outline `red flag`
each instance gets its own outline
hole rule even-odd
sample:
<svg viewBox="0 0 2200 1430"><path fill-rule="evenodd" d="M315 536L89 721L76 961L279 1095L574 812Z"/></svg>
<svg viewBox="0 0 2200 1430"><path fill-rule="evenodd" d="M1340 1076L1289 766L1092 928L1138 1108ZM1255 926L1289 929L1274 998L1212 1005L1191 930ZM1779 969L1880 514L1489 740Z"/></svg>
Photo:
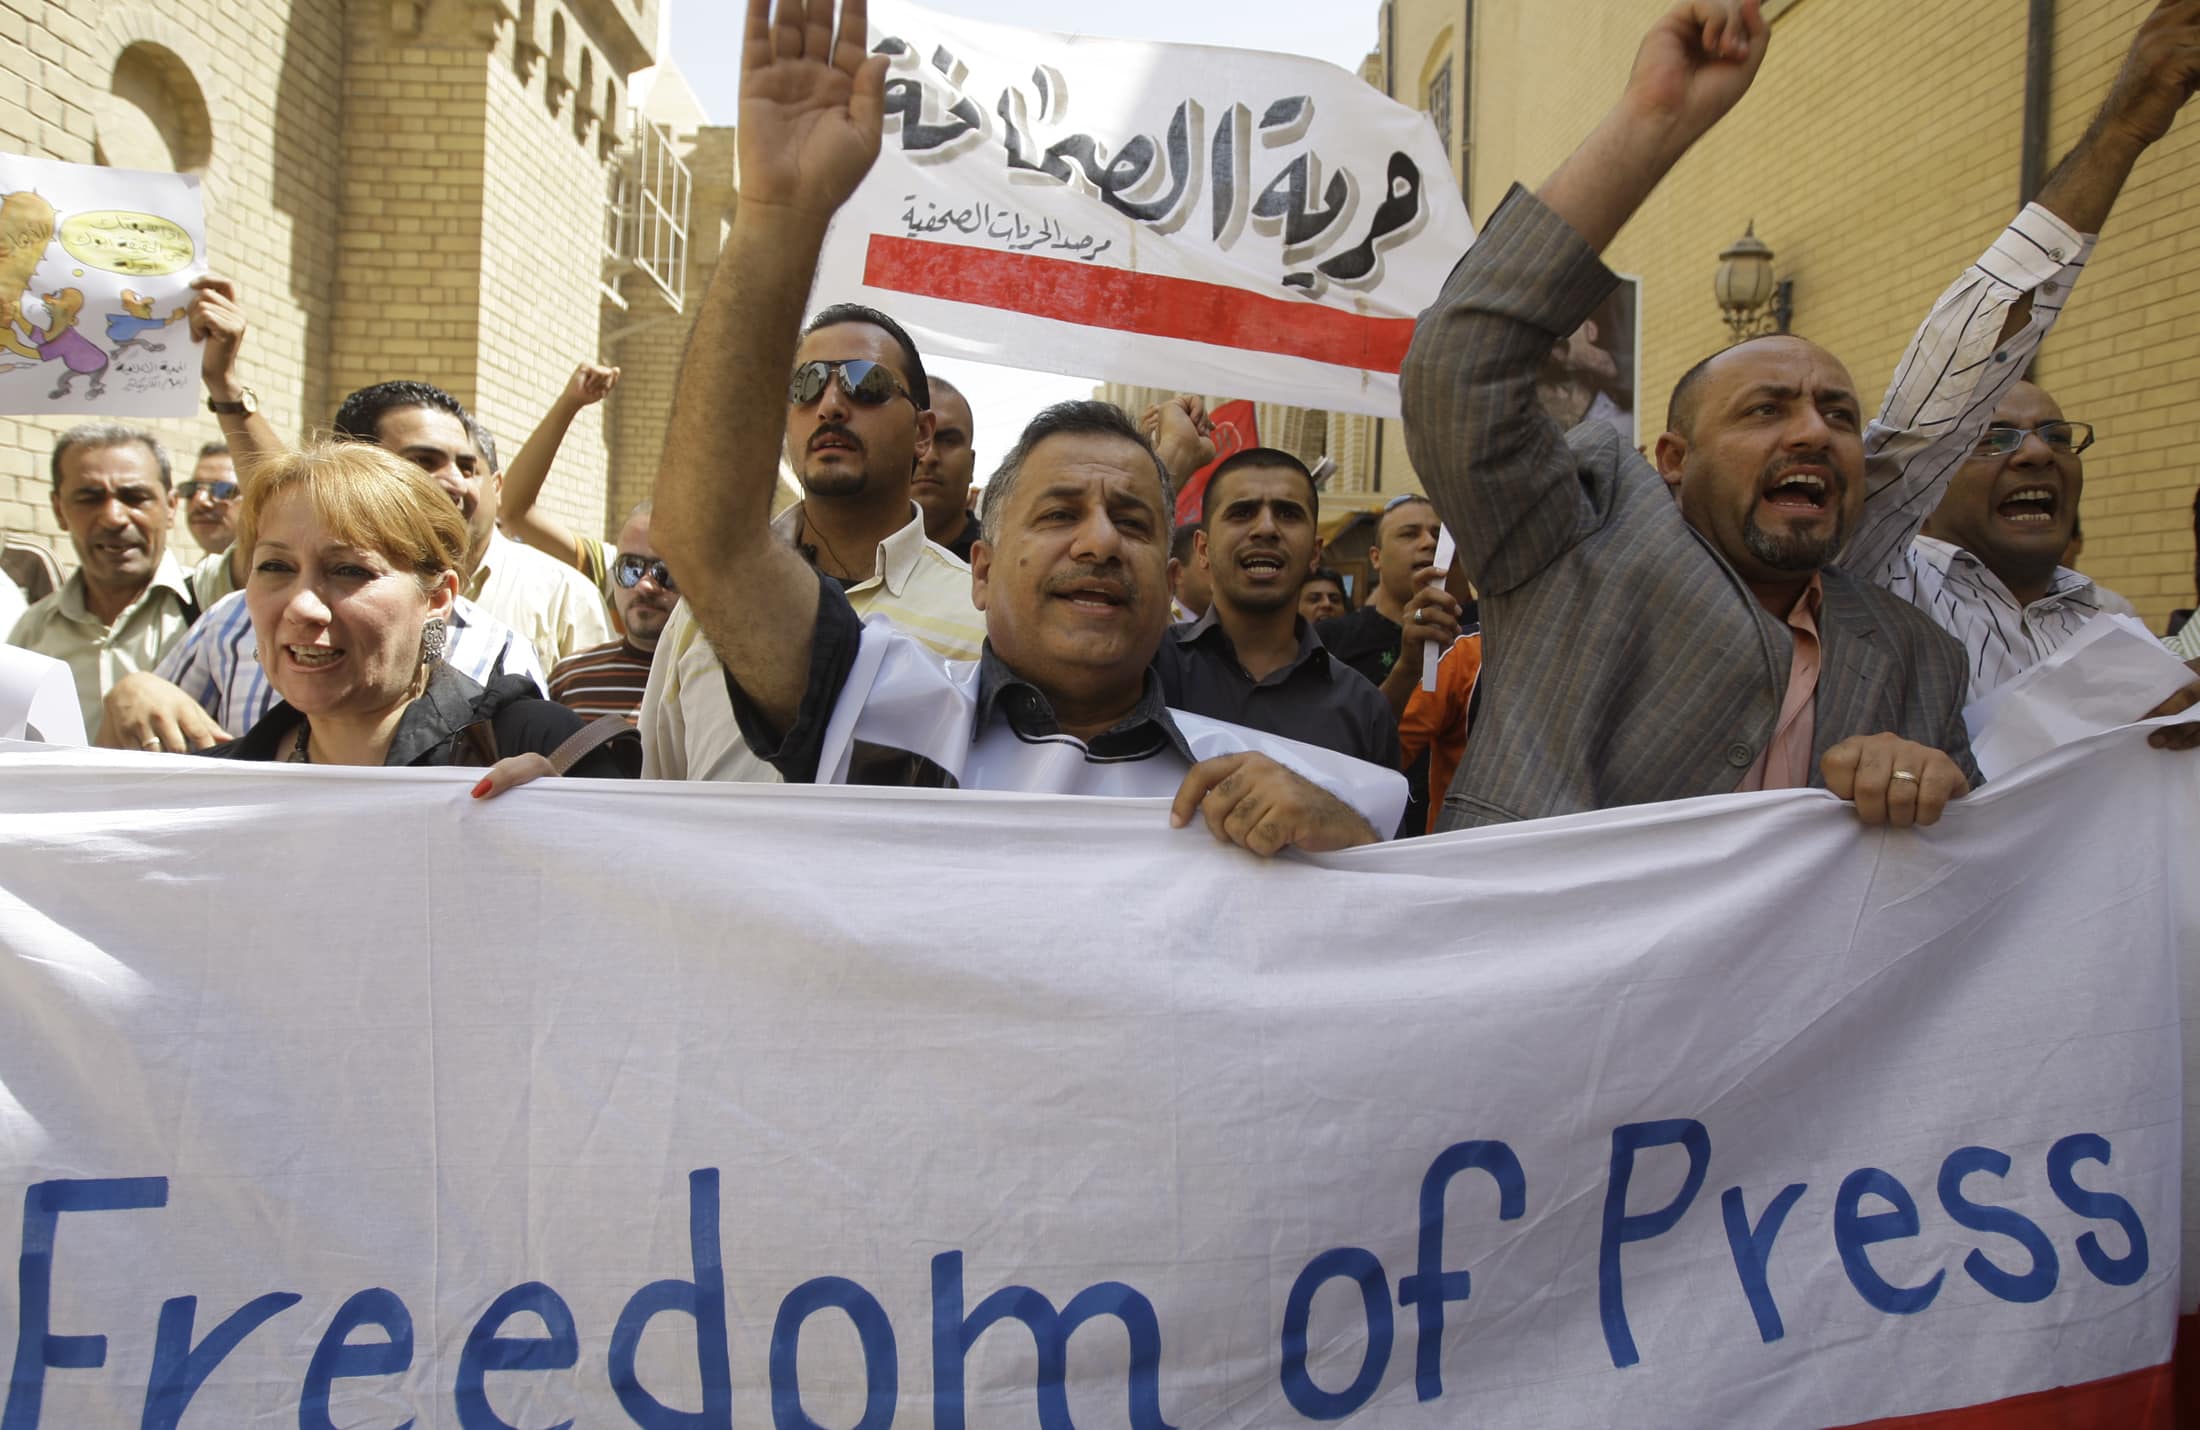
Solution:
<svg viewBox="0 0 2200 1430"><path fill-rule="evenodd" d="M1206 486L1216 466L1236 452L1261 445L1254 406L1249 400L1239 399L1220 405L1209 413L1212 429L1210 435L1216 449L1216 459L1191 474L1177 494L1175 519L1178 526L1195 525L1200 519Z"/></svg>

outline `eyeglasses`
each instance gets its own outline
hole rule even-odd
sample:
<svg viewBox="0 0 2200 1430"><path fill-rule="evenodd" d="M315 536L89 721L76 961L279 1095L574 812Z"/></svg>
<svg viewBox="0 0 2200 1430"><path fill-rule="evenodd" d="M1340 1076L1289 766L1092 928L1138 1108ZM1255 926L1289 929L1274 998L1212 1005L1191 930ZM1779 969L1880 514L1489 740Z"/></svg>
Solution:
<svg viewBox="0 0 2200 1430"><path fill-rule="evenodd" d="M910 397L892 372L881 364L865 360L815 360L799 365L792 374L787 391L788 402L795 406L805 406L818 400L835 373L842 391L853 401L863 406L880 406L897 397Z"/></svg>
<svg viewBox="0 0 2200 1430"><path fill-rule="evenodd" d="M633 589L647 574L665 591L676 591L677 587L664 561L631 553L621 553L612 568L613 579L622 589Z"/></svg>
<svg viewBox="0 0 2200 1430"><path fill-rule="evenodd" d="M2029 429L1998 425L1987 428L1976 446L1975 453L1980 456L2005 456L2015 452L2029 436L2036 435L2053 451L2060 454L2076 454L2088 448L2095 441L2092 424L2054 421Z"/></svg>
<svg viewBox="0 0 2200 1430"><path fill-rule="evenodd" d="M240 490L240 484L232 480L201 481L193 479L179 483L176 490L179 497L186 502L193 500L203 490L214 501L227 501L236 498Z"/></svg>

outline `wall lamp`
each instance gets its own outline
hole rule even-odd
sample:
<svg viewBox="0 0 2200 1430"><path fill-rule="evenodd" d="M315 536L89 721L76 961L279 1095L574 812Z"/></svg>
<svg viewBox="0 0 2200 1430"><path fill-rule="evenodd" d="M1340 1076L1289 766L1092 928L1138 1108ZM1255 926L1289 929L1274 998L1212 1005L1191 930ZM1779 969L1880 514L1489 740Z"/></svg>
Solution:
<svg viewBox="0 0 2200 1430"><path fill-rule="evenodd" d="M1754 234L1753 220L1745 234L1722 252L1714 282L1715 296L1735 341L1789 331L1793 313L1793 280L1776 279L1773 265L1775 252Z"/></svg>

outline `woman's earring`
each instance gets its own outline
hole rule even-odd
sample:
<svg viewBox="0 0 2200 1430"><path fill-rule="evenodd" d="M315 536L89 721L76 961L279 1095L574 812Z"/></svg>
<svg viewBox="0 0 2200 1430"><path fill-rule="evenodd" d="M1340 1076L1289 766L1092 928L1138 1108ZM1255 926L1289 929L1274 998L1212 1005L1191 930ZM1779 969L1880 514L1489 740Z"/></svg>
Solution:
<svg viewBox="0 0 2200 1430"><path fill-rule="evenodd" d="M439 617L431 617L423 626L421 641L421 664L430 666L442 658L446 646L447 629L445 621Z"/></svg>

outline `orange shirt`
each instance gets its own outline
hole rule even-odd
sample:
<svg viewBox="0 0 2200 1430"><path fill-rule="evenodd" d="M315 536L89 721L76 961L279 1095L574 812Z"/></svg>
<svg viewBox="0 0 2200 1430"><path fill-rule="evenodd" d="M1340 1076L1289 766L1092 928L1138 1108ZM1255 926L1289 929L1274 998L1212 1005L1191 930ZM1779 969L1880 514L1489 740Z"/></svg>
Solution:
<svg viewBox="0 0 2200 1430"><path fill-rule="evenodd" d="M1482 663L1482 637L1479 630L1457 638L1439 660L1436 690L1415 689L1400 720L1401 769L1410 768L1424 749L1430 752L1428 832L1435 832L1443 800L1465 751L1469 706Z"/></svg>
<svg viewBox="0 0 2200 1430"><path fill-rule="evenodd" d="M1789 680L1773 737L1737 787L1739 791L1809 787L1811 772L1811 754L1815 732L1815 692L1820 669L1820 642L1816 620L1823 593L1822 580L1816 573L1787 616L1793 643Z"/></svg>

